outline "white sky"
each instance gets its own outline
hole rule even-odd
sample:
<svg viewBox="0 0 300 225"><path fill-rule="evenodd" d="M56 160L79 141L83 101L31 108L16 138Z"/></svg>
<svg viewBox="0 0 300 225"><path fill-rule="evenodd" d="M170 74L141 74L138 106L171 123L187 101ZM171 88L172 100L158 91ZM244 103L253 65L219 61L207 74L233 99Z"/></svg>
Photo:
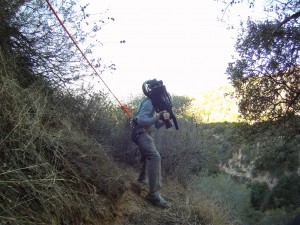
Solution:
<svg viewBox="0 0 300 225"><path fill-rule="evenodd" d="M163 81L170 93L180 95L187 95L195 97L202 92L228 82L225 72L234 50L233 46L235 42L232 38L233 33L226 29L225 25L218 21L223 5L212 0L201 1L197 0L153 0L149 1L137 0L84 0L85 3L90 2L90 7L95 15L90 17L94 20L112 17L115 21L106 25L98 32L99 38L104 44L99 46L93 53L93 57L100 57L106 61L111 61L116 64L117 70L113 72L104 72L101 76L118 98L123 99L142 93L141 84L146 80L155 78ZM236 16L240 13L246 16L248 12L236 9ZM106 89L104 85L99 82L99 89ZM120 40L126 40L125 44L119 44Z"/></svg>

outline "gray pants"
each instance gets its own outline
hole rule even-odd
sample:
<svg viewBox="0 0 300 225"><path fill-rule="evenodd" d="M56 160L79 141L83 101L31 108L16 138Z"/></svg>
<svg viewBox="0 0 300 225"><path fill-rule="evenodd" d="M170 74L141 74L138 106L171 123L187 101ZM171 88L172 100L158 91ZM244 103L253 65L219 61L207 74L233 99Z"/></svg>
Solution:
<svg viewBox="0 0 300 225"><path fill-rule="evenodd" d="M142 167L139 178L141 180L146 178L146 172L148 173L149 185L149 192L152 193L159 191L161 184L161 159L160 155L155 146L154 141L151 135L147 133L141 134L137 141L137 144L141 153L142 159L141 157Z"/></svg>

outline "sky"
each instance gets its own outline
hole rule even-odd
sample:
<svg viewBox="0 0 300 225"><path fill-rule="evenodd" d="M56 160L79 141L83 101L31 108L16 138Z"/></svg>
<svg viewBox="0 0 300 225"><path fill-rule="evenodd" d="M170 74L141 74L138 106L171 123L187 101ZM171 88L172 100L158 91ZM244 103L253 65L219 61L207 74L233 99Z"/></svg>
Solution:
<svg viewBox="0 0 300 225"><path fill-rule="evenodd" d="M225 73L228 63L234 53L235 33L227 29L225 23L221 23L218 18L222 17L222 11L224 5L212 0L201 1L197 0L153 0L149 1L135 0L85 0L90 3L88 10L91 14L91 21L105 19L110 22L104 26L97 34L103 45L98 45L93 52L93 57L101 57L104 61L116 63L116 71L106 71L101 74L102 78L118 98L125 99L142 93L142 85L144 81L151 79L162 80L171 94L195 97L201 93L218 86L229 82ZM248 7L231 10L231 18L235 18L237 23L241 16L244 17L250 14ZM106 89L102 82L93 81L97 89ZM119 42L125 40L124 44Z"/></svg>

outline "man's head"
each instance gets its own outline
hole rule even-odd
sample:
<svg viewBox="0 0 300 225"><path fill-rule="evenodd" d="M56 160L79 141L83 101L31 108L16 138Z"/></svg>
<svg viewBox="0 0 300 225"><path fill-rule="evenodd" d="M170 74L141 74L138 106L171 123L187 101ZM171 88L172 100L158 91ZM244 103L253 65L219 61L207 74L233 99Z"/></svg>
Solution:
<svg viewBox="0 0 300 225"><path fill-rule="evenodd" d="M151 80L148 80L143 83L142 88L143 92L147 97L151 98L151 96L159 92L161 92L161 91L164 87L163 82L161 80L159 81L155 79Z"/></svg>
<svg viewBox="0 0 300 225"><path fill-rule="evenodd" d="M175 125L176 129L178 129L176 118L172 111L172 106L171 97L169 93L167 91L165 86L161 80L159 81L155 79L151 80L148 80L144 82L142 88L145 95L151 99L154 108L156 112L161 112L166 111L171 115ZM168 119L167 121L164 121L169 124L165 127L169 128L173 126L172 125Z"/></svg>

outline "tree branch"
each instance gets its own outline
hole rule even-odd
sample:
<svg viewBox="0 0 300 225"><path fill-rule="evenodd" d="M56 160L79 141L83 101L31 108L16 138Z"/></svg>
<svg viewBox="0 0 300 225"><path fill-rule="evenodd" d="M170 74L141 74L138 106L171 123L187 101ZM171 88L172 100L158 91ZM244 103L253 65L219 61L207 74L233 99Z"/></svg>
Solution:
<svg viewBox="0 0 300 225"><path fill-rule="evenodd" d="M283 21L278 24L272 33L273 34L278 31L278 29L284 25L286 23L293 19L298 19L296 18L300 17L300 11L299 11L294 14L290 16L285 18Z"/></svg>

